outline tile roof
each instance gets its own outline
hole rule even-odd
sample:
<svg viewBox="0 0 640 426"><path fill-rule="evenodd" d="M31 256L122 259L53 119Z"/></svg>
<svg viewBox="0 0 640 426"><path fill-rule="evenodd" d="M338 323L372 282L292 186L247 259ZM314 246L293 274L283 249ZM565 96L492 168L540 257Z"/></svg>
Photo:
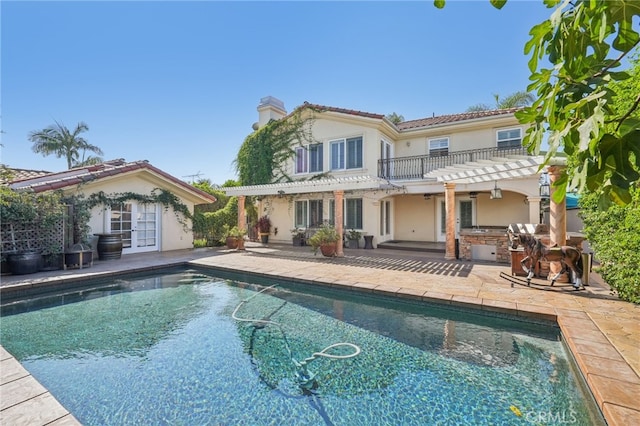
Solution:
<svg viewBox="0 0 640 426"><path fill-rule="evenodd" d="M42 192L61 189L89 182L138 170L146 169L161 176L172 183L211 202L215 202L215 197L184 182L153 166L145 160L141 161L127 162L123 159L118 159L94 165L74 168L60 172L42 174L42 175L19 179L14 179L8 184L12 189L22 191Z"/></svg>
<svg viewBox="0 0 640 426"><path fill-rule="evenodd" d="M6 184L10 181L13 181L22 180L39 177L50 173L52 172L40 170L23 169L11 168L7 167L6 169L10 174L10 180L5 180L4 178L0 178L1 180L0 184Z"/></svg>
<svg viewBox="0 0 640 426"><path fill-rule="evenodd" d="M397 127L400 131L419 128L427 127L440 124L445 124L490 117L504 115L512 115L521 108L509 108L511 109L494 110L470 112L456 114L437 116L414 120L405 121L398 124Z"/></svg>
<svg viewBox="0 0 640 426"><path fill-rule="evenodd" d="M308 103L310 102L305 101L303 105L298 108L311 108L319 110L323 112L327 111L340 113L359 116L368 118L383 119L385 116L381 114L370 113L362 111L342 108L333 107Z"/></svg>
<svg viewBox="0 0 640 426"><path fill-rule="evenodd" d="M400 132L408 130L427 127L436 125L460 122L464 121L504 115L511 115L522 108L512 108L508 109L504 109L481 111L469 112L429 117L420 119L404 121L395 126ZM322 112L327 111L369 118L379 119L381 120L385 118L385 115L381 114L372 113L356 110L313 104L305 101L299 108L306 108L308 107L316 109Z"/></svg>

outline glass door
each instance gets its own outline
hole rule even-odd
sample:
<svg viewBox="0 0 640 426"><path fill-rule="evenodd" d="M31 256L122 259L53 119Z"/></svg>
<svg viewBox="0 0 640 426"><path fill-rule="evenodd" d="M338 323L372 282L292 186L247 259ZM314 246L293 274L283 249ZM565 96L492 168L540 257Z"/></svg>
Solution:
<svg viewBox="0 0 640 426"><path fill-rule="evenodd" d="M158 242L158 206L155 204L139 204L135 202L119 204L111 208L110 219L110 230L114 233L118 232L122 234L123 248L123 254L151 251L157 251L159 247Z"/></svg>

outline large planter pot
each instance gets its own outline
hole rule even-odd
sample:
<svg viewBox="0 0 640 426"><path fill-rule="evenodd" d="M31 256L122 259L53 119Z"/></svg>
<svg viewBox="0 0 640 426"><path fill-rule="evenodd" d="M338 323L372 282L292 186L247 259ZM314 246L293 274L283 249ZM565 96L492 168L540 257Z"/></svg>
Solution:
<svg viewBox="0 0 640 426"><path fill-rule="evenodd" d="M337 243L325 243L320 245L320 250L323 255L327 257L334 257L336 254L337 249L336 244Z"/></svg>
<svg viewBox="0 0 640 426"><path fill-rule="evenodd" d="M303 246L305 245L304 238L302 237L294 237L292 238L293 246Z"/></svg>
<svg viewBox="0 0 640 426"><path fill-rule="evenodd" d="M349 239L347 245L348 243L348 248L353 249L358 249L359 247L359 240L355 239Z"/></svg>
<svg viewBox="0 0 640 426"><path fill-rule="evenodd" d="M98 256L100 260L105 260L120 259L122 254L123 245L122 238L122 234L118 233L108 233L103 234L93 234L98 236L98 241L97 246Z"/></svg>
<svg viewBox="0 0 640 426"><path fill-rule="evenodd" d="M232 249L237 249L238 247L238 239L235 237L234 237L228 236L230 237L226 237L226 244L227 248Z"/></svg>
<svg viewBox="0 0 640 426"><path fill-rule="evenodd" d="M39 252L33 251L28 251L26 252L22 252L9 254L8 257L9 266L12 274L17 275L29 274L38 272L42 266L42 256Z"/></svg>
<svg viewBox="0 0 640 426"><path fill-rule="evenodd" d="M261 243L266 245L267 243L268 245L269 237L269 233L259 233L260 239L261 239Z"/></svg>

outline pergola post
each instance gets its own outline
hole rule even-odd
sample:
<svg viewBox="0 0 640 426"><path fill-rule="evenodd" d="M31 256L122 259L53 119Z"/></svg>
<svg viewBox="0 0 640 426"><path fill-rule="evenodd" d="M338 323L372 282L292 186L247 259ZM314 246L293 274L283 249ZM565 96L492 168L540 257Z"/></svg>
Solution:
<svg viewBox="0 0 640 426"><path fill-rule="evenodd" d="M241 194L238 198L238 225L237 225L239 230L246 230L246 223L245 200L245 196ZM238 246L239 251L244 249L244 243Z"/></svg>
<svg viewBox="0 0 640 426"><path fill-rule="evenodd" d="M456 259L455 250L456 215L455 206L455 190L456 184L452 182L448 182L444 184L445 188L445 198L446 220L446 231L445 254L445 259L448 260Z"/></svg>
<svg viewBox="0 0 640 426"><path fill-rule="evenodd" d="M340 257L344 257L343 244L343 208L344 190L334 190L334 197L335 201L334 206L335 228L339 236L339 240L337 244L336 256Z"/></svg>
<svg viewBox="0 0 640 426"><path fill-rule="evenodd" d="M549 166L548 171L551 185L550 188L550 246L562 246L566 244L567 237L566 230L566 196L560 203L556 203L553 197L555 192L554 183L561 178L565 171L565 166ZM550 270L549 279L557 274L562 268L561 262L550 262L549 268Z"/></svg>

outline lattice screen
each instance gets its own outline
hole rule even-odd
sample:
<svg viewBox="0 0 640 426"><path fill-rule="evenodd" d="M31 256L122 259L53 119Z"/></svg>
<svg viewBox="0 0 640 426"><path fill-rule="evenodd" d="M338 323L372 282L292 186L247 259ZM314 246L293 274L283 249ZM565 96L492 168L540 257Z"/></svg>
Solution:
<svg viewBox="0 0 640 426"><path fill-rule="evenodd" d="M44 254L49 254L53 252L62 253L64 250L64 221L62 218L57 224L45 226L44 224L36 222L6 223L1 223L2 253L10 253L16 251L37 250Z"/></svg>

